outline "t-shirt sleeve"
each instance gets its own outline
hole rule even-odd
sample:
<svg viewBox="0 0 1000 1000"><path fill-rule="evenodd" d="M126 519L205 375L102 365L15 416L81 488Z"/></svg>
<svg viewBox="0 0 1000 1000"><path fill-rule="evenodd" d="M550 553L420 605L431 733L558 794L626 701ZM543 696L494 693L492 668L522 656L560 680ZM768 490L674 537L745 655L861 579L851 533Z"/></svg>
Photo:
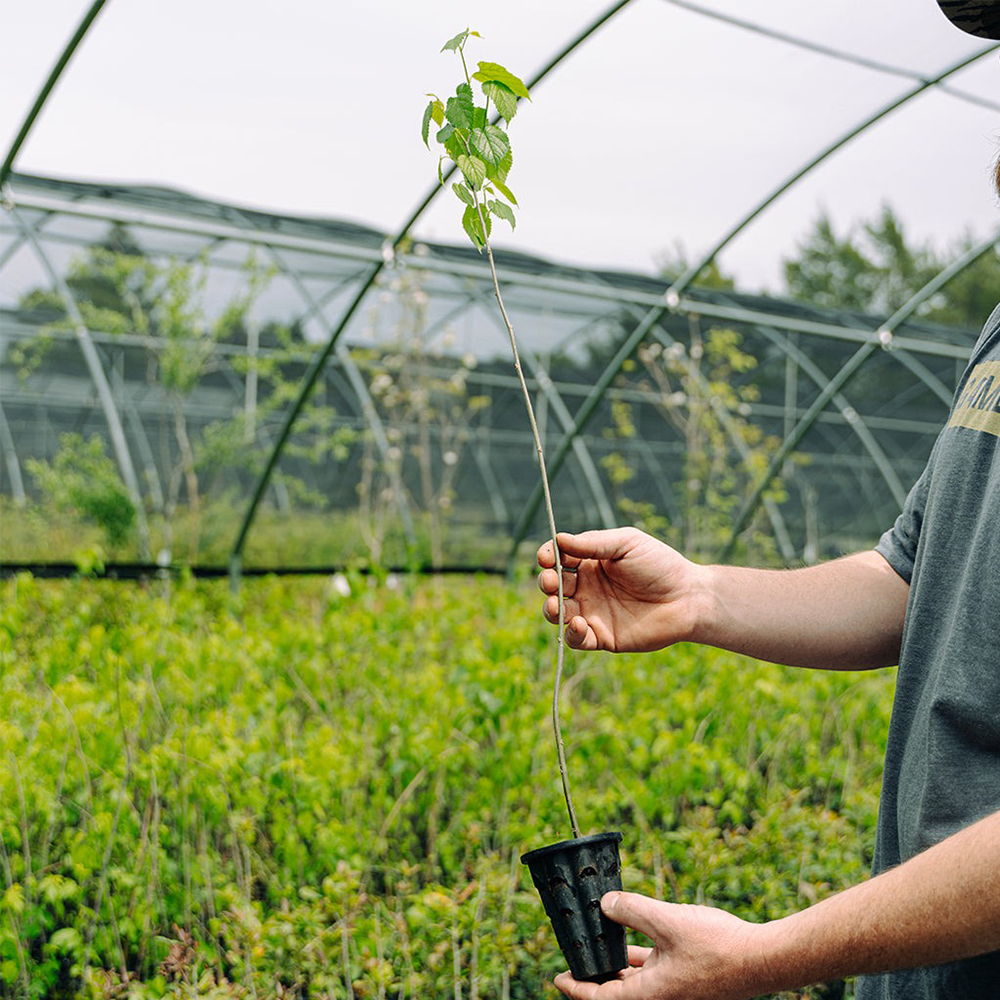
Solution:
<svg viewBox="0 0 1000 1000"><path fill-rule="evenodd" d="M883 534L875 548L886 560L904 581L911 582L922 523L933 459L933 453L931 459L907 497L902 511L891 528Z"/></svg>

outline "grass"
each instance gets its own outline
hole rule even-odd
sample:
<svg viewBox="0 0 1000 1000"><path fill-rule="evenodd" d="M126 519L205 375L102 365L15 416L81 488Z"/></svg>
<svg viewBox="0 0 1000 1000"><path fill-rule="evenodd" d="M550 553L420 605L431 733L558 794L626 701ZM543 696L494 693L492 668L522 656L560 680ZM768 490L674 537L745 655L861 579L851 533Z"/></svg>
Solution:
<svg viewBox="0 0 1000 1000"><path fill-rule="evenodd" d="M548 718L552 662L551 632L538 615L538 591L494 579L352 579L349 596L326 580L254 580L234 599L224 583L137 586L85 580L43 582L25 576L2 584L0 612L0 831L0 997L159 996L386 998L536 998L563 964L519 854L569 835ZM646 656L571 655L562 704L568 757L583 833L622 829L625 887L675 901L717 904L755 921L782 916L864 877L869 865L892 683L888 673L857 675L788 670L711 649L682 647Z"/></svg>

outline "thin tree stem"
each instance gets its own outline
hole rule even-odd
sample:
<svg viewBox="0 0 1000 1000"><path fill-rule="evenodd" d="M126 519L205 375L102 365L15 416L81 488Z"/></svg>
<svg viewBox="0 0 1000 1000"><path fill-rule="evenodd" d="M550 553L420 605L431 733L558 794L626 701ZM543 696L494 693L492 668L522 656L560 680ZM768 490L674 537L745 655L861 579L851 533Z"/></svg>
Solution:
<svg viewBox="0 0 1000 1000"><path fill-rule="evenodd" d="M574 838L581 836L570 791L559 711L559 698L564 666L565 645L564 640L565 612L563 578L561 558L556 538L557 532L542 443L530 395L520 362L518 349L513 327L509 318L502 299L490 242L486 233L486 222L481 204L476 194L476 206L480 221L494 288L495 296L509 336L515 369L521 388L538 458L542 486L554 556L558 585L558 618L556 674L553 687L552 718L560 774L565 801Z"/></svg>

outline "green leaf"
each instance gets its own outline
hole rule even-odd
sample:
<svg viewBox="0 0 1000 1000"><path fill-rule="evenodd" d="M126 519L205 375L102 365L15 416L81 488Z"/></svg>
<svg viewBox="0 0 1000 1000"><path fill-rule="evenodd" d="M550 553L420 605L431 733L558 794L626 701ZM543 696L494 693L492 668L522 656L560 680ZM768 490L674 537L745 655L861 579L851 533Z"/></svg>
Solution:
<svg viewBox="0 0 1000 1000"><path fill-rule="evenodd" d="M487 123L486 107L475 106L473 112L473 119L472 124L473 128L483 128Z"/></svg>
<svg viewBox="0 0 1000 1000"><path fill-rule="evenodd" d="M490 181L504 197L514 205L517 206L518 204L517 200L510 189L500 180L495 176L491 176Z"/></svg>
<svg viewBox="0 0 1000 1000"><path fill-rule="evenodd" d="M509 123L516 114L517 106L517 96L503 83L496 81L491 81L483 84L482 89L485 95L492 100L503 119Z"/></svg>
<svg viewBox="0 0 1000 1000"><path fill-rule="evenodd" d="M456 161L459 168L471 185L473 189L478 189L482 184L486 177L486 165L482 160L475 156L460 154Z"/></svg>
<svg viewBox="0 0 1000 1000"><path fill-rule="evenodd" d="M484 161L495 166L499 166L510 151L510 144L507 136L499 127L492 125L488 125L482 129L474 129L471 134L470 140L473 151Z"/></svg>
<svg viewBox="0 0 1000 1000"><path fill-rule="evenodd" d="M459 51L470 34L470 30L468 28L447 41L442 47L441 52L448 51ZM472 34L478 34L474 32Z"/></svg>
<svg viewBox="0 0 1000 1000"><path fill-rule="evenodd" d="M495 181L498 177L500 181L505 183L513 162L512 152L509 148L506 156L502 159L500 163L496 165L496 177L490 178Z"/></svg>
<svg viewBox="0 0 1000 1000"><path fill-rule="evenodd" d="M467 130L454 130L444 143L447 152L451 159L457 162L458 157L467 153L467 145L463 137L468 135Z"/></svg>
<svg viewBox="0 0 1000 1000"><path fill-rule="evenodd" d="M445 120L444 115L445 108L440 99L435 98L432 102L432 117L436 124L440 126L443 126Z"/></svg>
<svg viewBox="0 0 1000 1000"><path fill-rule="evenodd" d="M448 141L454 131L454 127L450 124L445 126L436 133L436 140L440 143L444 144Z"/></svg>
<svg viewBox="0 0 1000 1000"><path fill-rule="evenodd" d="M529 92L523 81L498 64L490 62L478 62L479 71L473 74L473 78L482 83L498 82L503 84L517 96L530 100Z"/></svg>
<svg viewBox="0 0 1000 1000"><path fill-rule="evenodd" d="M482 250L490 233L491 227L489 215L485 215L486 231L484 236L482 223L479 212L473 207L468 207L464 210L462 221L463 227L478 250Z"/></svg>
<svg viewBox="0 0 1000 1000"><path fill-rule="evenodd" d="M429 128L432 117L434 101L430 101L425 109L423 116L421 132L422 138L426 146L429 148Z"/></svg>
<svg viewBox="0 0 1000 1000"><path fill-rule="evenodd" d="M491 199L488 203L489 211L498 217L503 219L509 223L513 232L515 226L515 217L512 209L505 203L495 199Z"/></svg>
<svg viewBox="0 0 1000 1000"><path fill-rule="evenodd" d="M455 182L452 187L453 192L458 196L461 201L470 206L475 206L475 200L472 193L467 186L459 182Z"/></svg>
<svg viewBox="0 0 1000 1000"><path fill-rule="evenodd" d="M456 96L448 99L445 112L448 122L459 128L470 128L473 124L473 95L470 85L463 83L457 87Z"/></svg>

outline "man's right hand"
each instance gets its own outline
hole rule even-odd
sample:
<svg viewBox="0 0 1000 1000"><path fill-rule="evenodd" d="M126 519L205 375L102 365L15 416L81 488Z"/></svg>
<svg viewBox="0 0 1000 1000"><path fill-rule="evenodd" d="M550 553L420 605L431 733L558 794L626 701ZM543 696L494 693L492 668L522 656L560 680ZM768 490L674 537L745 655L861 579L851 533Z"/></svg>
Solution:
<svg viewBox="0 0 1000 1000"><path fill-rule="evenodd" d="M699 611L699 567L662 542L632 527L557 535L563 570L567 645L586 650L602 649L616 652L651 651L694 637ZM558 623L558 585L552 542L543 543L538 553L540 589L548 596L542 609L550 623Z"/></svg>

